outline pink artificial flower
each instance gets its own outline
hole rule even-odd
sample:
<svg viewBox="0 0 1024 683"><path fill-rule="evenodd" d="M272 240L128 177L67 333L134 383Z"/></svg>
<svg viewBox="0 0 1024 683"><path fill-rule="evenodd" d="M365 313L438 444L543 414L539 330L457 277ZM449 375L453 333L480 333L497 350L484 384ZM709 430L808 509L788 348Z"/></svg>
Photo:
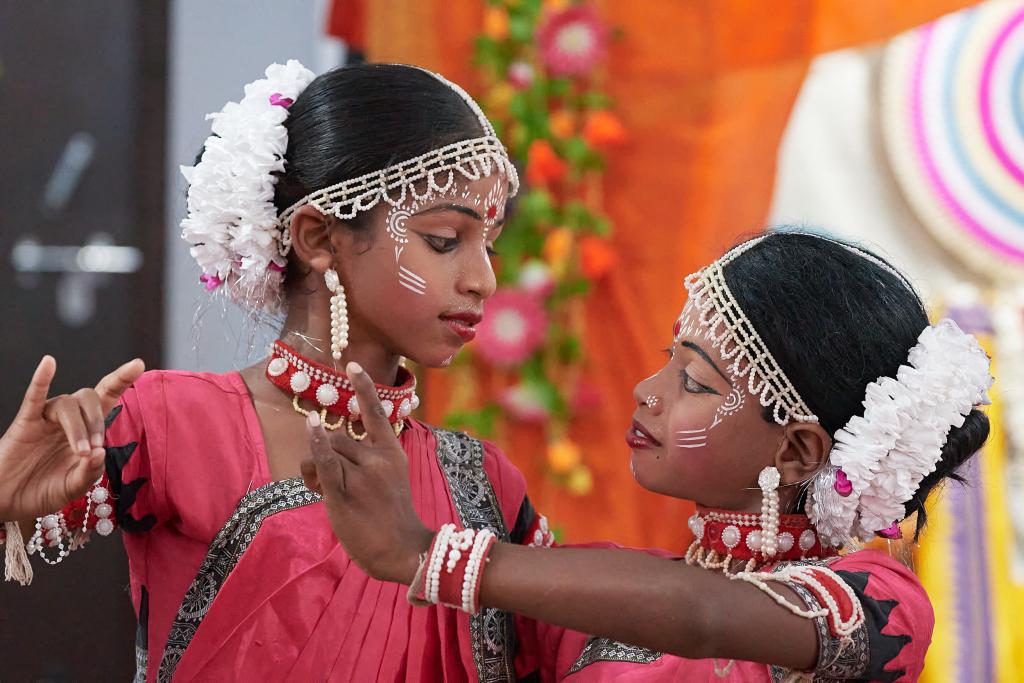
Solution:
<svg viewBox="0 0 1024 683"><path fill-rule="evenodd" d="M902 531L897 522L893 522L891 526L887 528L877 532L877 535L883 538L893 540L902 538Z"/></svg>
<svg viewBox="0 0 1024 683"><path fill-rule="evenodd" d="M601 393L591 384L585 380L581 379L577 383L573 394L570 400L570 408L574 414L579 415L595 410L601 405L602 397Z"/></svg>
<svg viewBox="0 0 1024 683"><path fill-rule="evenodd" d="M501 406L516 419L526 422L544 422L549 418L550 414L548 410L543 404L536 392L527 385L521 384L507 389L499 395L498 401Z"/></svg>
<svg viewBox="0 0 1024 683"><path fill-rule="evenodd" d="M542 60L551 75L557 77L586 75L604 56L606 51L609 32L608 27L602 22L595 9L588 5L573 5L566 9L548 16L545 22L538 31L537 40Z"/></svg>
<svg viewBox="0 0 1024 683"><path fill-rule="evenodd" d="M840 496L847 497L852 494L853 489L852 484L843 470L839 469L836 473L836 478L834 486L835 490Z"/></svg>
<svg viewBox="0 0 1024 683"><path fill-rule="evenodd" d="M476 350L487 360L496 365L513 365L523 361L542 345L546 337L547 315L541 303L536 296L520 289L506 288L496 292L487 303L485 317L477 327Z"/></svg>
<svg viewBox="0 0 1024 683"><path fill-rule="evenodd" d="M269 100L270 104L274 106L280 106L287 109L293 104L294 100L291 98L284 97L279 93L274 93L270 95Z"/></svg>
<svg viewBox="0 0 1024 683"><path fill-rule="evenodd" d="M507 74L508 81L516 88L520 90L526 89L533 83L535 75L534 69L532 65L525 61L520 60L510 64Z"/></svg>
<svg viewBox="0 0 1024 683"><path fill-rule="evenodd" d="M545 298L553 292L555 285L554 278L550 267L544 262L536 258L527 262L520 271L518 284L521 289L541 298Z"/></svg>
<svg viewBox="0 0 1024 683"><path fill-rule="evenodd" d="M207 291L213 291L220 287L223 283L223 280L216 275L212 275L202 274L199 279L200 281L205 287Z"/></svg>

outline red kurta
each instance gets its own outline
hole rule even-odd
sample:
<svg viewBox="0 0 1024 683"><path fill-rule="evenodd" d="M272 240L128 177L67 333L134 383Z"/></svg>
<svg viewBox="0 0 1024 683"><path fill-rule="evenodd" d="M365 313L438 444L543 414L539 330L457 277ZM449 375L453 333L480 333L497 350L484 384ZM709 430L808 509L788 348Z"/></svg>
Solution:
<svg viewBox="0 0 1024 683"><path fill-rule="evenodd" d="M130 565L132 599L140 619L138 648L145 680L283 680L496 681L514 678L514 625L510 615L490 609L475 617L441 607L414 608L407 603L403 586L371 579L352 563L332 533L322 502L298 478L272 483L257 415L241 376L162 371L145 373L125 395L107 430L109 472ZM521 533L535 513L525 499L524 478L497 449L467 437L410 421L400 439L407 453L414 506L426 524L436 529L445 523L490 528L507 537Z"/></svg>

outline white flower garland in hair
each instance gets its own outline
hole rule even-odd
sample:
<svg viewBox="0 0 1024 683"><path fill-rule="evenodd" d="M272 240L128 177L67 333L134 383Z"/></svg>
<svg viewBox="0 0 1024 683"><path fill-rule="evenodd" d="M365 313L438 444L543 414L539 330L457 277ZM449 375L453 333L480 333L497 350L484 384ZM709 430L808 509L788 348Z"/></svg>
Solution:
<svg viewBox="0 0 1024 683"><path fill-rule="evenodd" d="M257 309L274 312L279 304L279 293L287 251L274 202L275 173L283 172L288 139L285 123L289 107L316 75L296 60L289 60L285 65L273 64L266 69L266 77L245 85L245 96L238 102L228 102L221 111L206 115L212 122L213 135L207 138L201 160L194 166L182 166L181 171L189 185L187 198L188 214L181 224L183 239L193 246L190 251L202 270L201 280L211 292L225 285L232 300L243 301Z"/></svg>
<svg viewBox="0 0 1024 683"><path fill-rule="evenodd" d="M973 336L964 333L952 320L944 319L925 329L908 355L907 364L900 367L895 378L883 377L867 386L863 416L855 416L837 433L827 468L812 482L808 514L823 541L838 547L853 538L868 540L876 534L888 537L896 535L896 523L905 516L904 504L912 498L924 477L935 470L951 427L960 427L974 406L988 403L987 393L992 384L988 357Z"/></svg>

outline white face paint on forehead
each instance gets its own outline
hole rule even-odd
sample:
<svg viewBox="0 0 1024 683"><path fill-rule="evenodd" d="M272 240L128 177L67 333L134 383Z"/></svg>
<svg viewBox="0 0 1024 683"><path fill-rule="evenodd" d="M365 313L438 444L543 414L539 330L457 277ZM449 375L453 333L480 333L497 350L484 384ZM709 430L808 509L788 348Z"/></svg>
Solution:
<svg viewBox="0 0 1024 683"><path fill-rule="evenodd" d="M725 371L729 378L732 388L714 414L711 422L708 426L697 429L680 430L676 432L676 446L685 449L702 448L707 446L709 433L728 418L738 413L745 405L747 393L745 385L736 374L734 369L730 364ZM684 340L713 342L710 327L700 323L697 309L688 302L677 320L673 331L674 343L678 344Z"/></svg>
<svg viewBox="0 0 1024 683"><path fill-rule="evenodd" d="M401 257L409 241L407 221L417 213L437 201L444 200L460 200L465 204L476 209L483 219L484 227L484 240L488 240L490 231L497 225L499 215L508 198L508 184L500 173L485 196L466 187L460 190L453 182L446 185L440 192L430 189L423 195L414 194L404 202L391 208L385 219L388 235L395 242L394 249L398 283L404 288L414 294L422 296L427 292L428 284L425 278L401 264Z"/></svg>

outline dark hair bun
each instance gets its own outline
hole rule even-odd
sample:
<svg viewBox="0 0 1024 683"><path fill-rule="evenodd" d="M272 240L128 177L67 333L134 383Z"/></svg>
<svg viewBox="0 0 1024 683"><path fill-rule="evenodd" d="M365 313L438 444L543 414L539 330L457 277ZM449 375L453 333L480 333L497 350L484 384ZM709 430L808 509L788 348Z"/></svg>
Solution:
<svg viewBox="0 0 1024 683"><path fill-rule="evenodd" d="M923 302L906 279L882 258L860 246L801 232L780 231L770 233L725 267L725 278L733 295L805 402L818 417L821 426L833 435L855 415L862 414L867 385L881 377L894 377L929 322ZM923 479L918 490L905 507L907 516L917 511L918 532L925 524L924 502L933 488L947 477L962 481L957 469L982 447L989 433L988 418L978 410L972 410L962 427L951 430L936 469ZM765 420L772 421L771 409L765 409Z"/></svg>
<svg viewBox="0 0 1024 683"><path fill-rule="evenodd" d="M965 478L958 470L982 449L990 433L990 424L987 415L978 409L973 409L966 417L963 426L952 428L942 449L941 457L934 471L925 476L914 496L905 504L906 516L918 512L915 531L915 541L926 524L925 501L932 490L947 478L964 484Z"/></svg>

